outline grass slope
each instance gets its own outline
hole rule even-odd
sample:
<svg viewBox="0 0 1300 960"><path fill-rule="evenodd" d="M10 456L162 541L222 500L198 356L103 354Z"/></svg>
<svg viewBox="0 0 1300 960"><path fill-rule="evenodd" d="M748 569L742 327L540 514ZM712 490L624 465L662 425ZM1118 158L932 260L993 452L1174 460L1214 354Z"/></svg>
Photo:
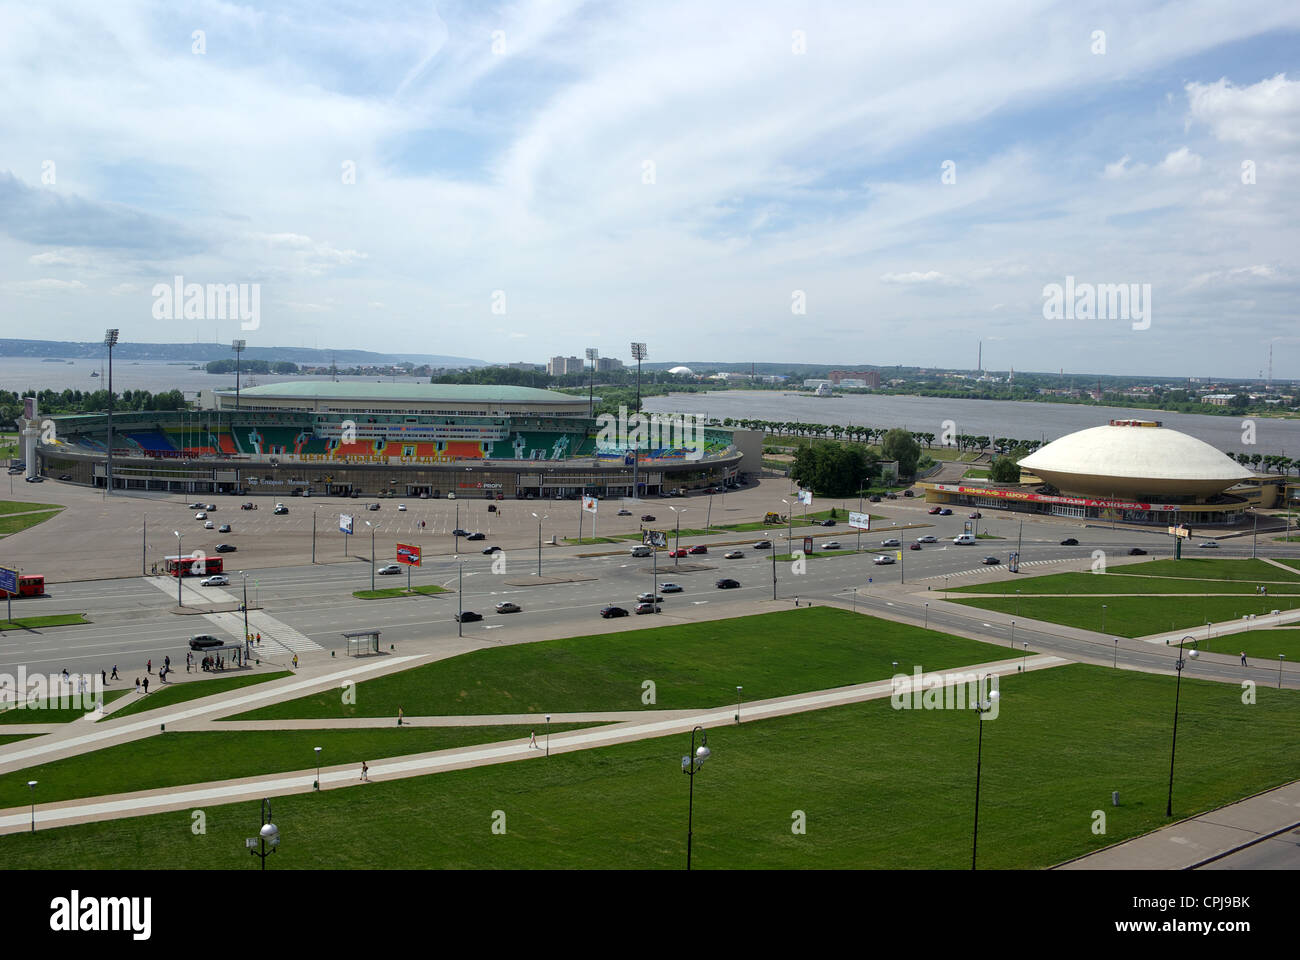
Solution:
<svg viewBox="0 0 1300 960"><path fill-rule="evenodd" d="M1164 597L1141 596L1100 598L1076 597L1052 597L988 598L965 600L953 598L951 602L1033 619L1133 638L1182 629L1204 628L1205 624L1238 619L1248 613L1265 614L1274 609L1293 609L1297 598L1244 596L1240 597L1191 597L1176 595ZM1107 605L1103 632L1101 606Z"/></svg>
<svg viewBox="0 0 1300 960"><path fill-rule="evenodd" d="M154 692L147 695L104 718L103 722L111 722L117 719L195 699L246 687L292 675L291 671L279 671L270 673L240 675L154 686Z"/></svg>

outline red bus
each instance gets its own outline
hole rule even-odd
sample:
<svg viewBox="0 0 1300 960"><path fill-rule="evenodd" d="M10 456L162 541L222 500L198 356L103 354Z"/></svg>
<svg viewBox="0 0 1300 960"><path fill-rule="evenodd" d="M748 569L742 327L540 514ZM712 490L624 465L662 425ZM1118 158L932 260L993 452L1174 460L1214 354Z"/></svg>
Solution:
<svg viewBox="0 0 1300 960"><path fill-rule="evenodd" d="M44 578L42 575L20 575L18 579L18 591L16 596L45 596ZM0 589L0 599L6 599L9 595L7 591Z"/></svg>
<svg viewBox="0 0 1300 960"><path fill-rule="evenodd" d="M206 576L223 573L224 563L223 558L219 556L170 556L165 558L165 574L173 577L194 576Z"/></svg>

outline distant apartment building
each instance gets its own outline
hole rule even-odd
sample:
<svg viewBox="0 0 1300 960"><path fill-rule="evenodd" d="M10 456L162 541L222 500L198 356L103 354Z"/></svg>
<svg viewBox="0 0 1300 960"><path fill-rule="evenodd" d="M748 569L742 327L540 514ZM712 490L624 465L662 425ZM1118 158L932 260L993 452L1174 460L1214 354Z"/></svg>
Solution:
<svg viewBox="0 0 1300 960"><path fill-rule="evenodd" d="M1231 394L1207 394L1200 398L1200 403L1218 406L1227 406L1235 399L1235 395Z"/></svg>
<svg viewBox="0 0 1300 960"><path fill-rule="evenodd" d="M597 372L610 372L622 370L624 366L623 362L617 358L605 357L598 357L596 361L596 368Z"/></svg>
<svg viewBox="0 0 1300 960"><path fill-rule="evenodd" d="M539 364L528 362L513 362L506 365L508 369L518 370L531 372L536 371L540 368Z"/></svg>
<svg viewBox="0 0 1300 960"><path fill-rule="evenodd" d="M830 388L834 385L830 379L804 379L803 384L804 388L816 390L823 386Z"/></svg>
<svg viewBox="0 0 1300 960"><path fill-rule="evenodd" d="M827 377L832 383L843 387L879 389L880 383L879 373L875 371L851 371L833 370L828 373Z"/></svg>
<svg viewBox="0 0 1300 960"><path fill-rule="evenodd" d="M580 358L572 356L568 357L557 356L551 358L547 366L547 373L552 376L560 376L584 372L584 361Z"/></svg>

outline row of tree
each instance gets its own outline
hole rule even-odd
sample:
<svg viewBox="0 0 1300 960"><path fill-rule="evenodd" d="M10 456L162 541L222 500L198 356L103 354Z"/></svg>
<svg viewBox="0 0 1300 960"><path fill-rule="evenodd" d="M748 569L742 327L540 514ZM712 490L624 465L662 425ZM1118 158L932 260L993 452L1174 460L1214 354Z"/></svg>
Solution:
<svg viewBox="0 0 1300 960"><path fill-rule="evenodd" d="M1228 456L1244 466L1251 467L1257 471L1263 463L1266 473L1275 470L1284 476L1289 475L1290 470L1294 468L1300 473L1300 458L1291 458L1281 455L1252 453L1252 454L1228 452Z"/></svg>
<svg viewBox="0 0 1300 960"><path fill-rule="evenodd" d="M29 391L19 394L8 391L0 391L0 420L9 425L23 414L22 396L36 396L41 414L70 414L107 412L109 405L109 392L105 390L86 391L69 389L58 391L48 389L35 392ZM154 394L146 390L127 390L119 393L114 391L113 410L122 412L137 411L171 411L189 409L181 390L171 390Z"/></svg>
<svg viewBox="0 0 1300 960"><path fill-rule="evenodd" d="M880 460L898 461L899 477L907 479L914 477L921 450L920 445L909 431L897 428L885 432L881 438L881 455L863 444L843 443L821 440L799 446L789 475L798 483L824 496L839 497L849 496L859 492L870 482L881 478Z"/></svg>
<svg viewBox="0 0 1300 960"><path fill-rule="evenodd" d="M257 359L243 359L238 365L239 371L244 374L260 374L291 375L299 373L299 365L286 361L269 361ZM232 374L236 372L236 360L232 358L209 361L205 366L206 372L210 374Z"/></svg>
<svg viewBox="0 0 1300 960"><path fill-rule="evenodd" d="M727 417L720 422L721 426L757 430L770 434L832 440L849 440L881 446L886 435L896 430L906 433L917 443L931 449L938 435L932 432L910 431L894 428L852 425L845 426L789 421L775 421ZM950 443L961 452L992 449L999 453L1022 448L1026 454L1049 442L1044 440L1023 440L1006 437L992 437L985 435L956 434Z"/></svg>

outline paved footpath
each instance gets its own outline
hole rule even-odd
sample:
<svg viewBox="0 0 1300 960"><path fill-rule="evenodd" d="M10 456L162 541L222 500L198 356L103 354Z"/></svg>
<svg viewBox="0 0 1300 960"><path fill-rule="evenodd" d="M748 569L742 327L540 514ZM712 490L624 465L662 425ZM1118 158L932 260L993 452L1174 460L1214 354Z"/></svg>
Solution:
<svg viewBox="0 0 1300 960"><path fill-rule="evenodd" d="M35 823L48 827L137 816L311 791L317 774L314 767L300 771L36 805ZM704 711L674 711L671 717L655 711L634 720L587 729L550 734L550 753L572 752L689 731L696 726L717 726L735 723L735 703ZM377 760L368 765L371 781L421 776L452 770L535 758L546 755L522 739ZM886 698L897 692L911 693L912 677L904 676L896 687L892 679L740 705L742 722ZM1011 660L951 668L925 675L959 683L972 676L1013 675L1021 672L1023 657ZM358 768L353 764L320 769L321 788L358 785ZM0 811L0 835L31 829L32 813L30 806ZM1062 658L1042 655L1028 657L1025 670L1050 669L1070 662ZM491 715L478 718L485 723L509 722ZM159 719L146 720L151 728ZM579 721L585 715L570 714ZM542 720L534 714L529 722Z"/></svg>
<svg viewBox="0 0 1300 960"><path fill-rule="evenodd" d="M1179 822L1060 865L1056 869L1079 870L1179 870L1199 867L1234 851L1300 825L1300 780Z"/></svg>

